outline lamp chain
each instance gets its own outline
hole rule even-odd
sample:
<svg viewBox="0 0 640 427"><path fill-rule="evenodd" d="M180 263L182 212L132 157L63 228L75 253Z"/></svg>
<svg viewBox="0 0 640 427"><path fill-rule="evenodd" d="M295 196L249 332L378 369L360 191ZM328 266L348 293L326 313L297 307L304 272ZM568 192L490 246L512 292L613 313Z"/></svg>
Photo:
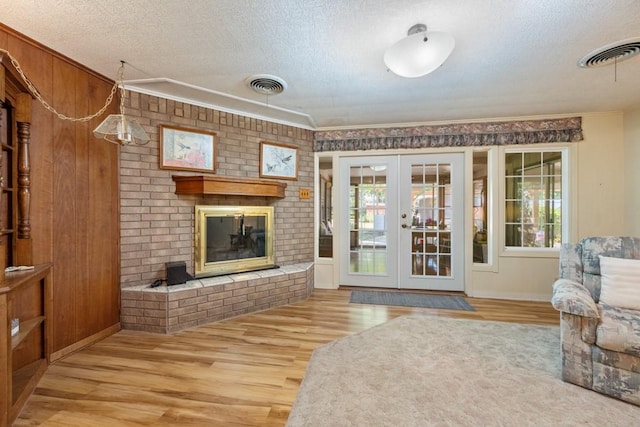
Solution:
<svg viewBox="0 0 640 427"><path fill-rule="evenodd" d="M76 122L86 122L103 114L111 103L118 87L118 86L122 79L124 68L124 61L122 61L122 65L118 71L118 78L111 89L110 93L105 102L104 106L97 112L91 115L83 117L70 117L58 112L45 100L34 85L26 76L17 60L5 49L0 48L0 52L8 56L12 64L31 92L40 103L49 111L61 119ZM125 100L121 99L121 109ZM124 93L124 85L122 82L122 84Z"/></svg>
<svg viewBox="0 0 640 427"><path fill-rule="evenodd" d="M125 107L125 103L126 95L124 83L124 71L125 61L121 61L121 66L118 71L116 82L112 91L111 97L115 92L115 88L120 82L120 111L119 109L120 114L124 115ZM106 104L105 107L106 109Z"/></svg>

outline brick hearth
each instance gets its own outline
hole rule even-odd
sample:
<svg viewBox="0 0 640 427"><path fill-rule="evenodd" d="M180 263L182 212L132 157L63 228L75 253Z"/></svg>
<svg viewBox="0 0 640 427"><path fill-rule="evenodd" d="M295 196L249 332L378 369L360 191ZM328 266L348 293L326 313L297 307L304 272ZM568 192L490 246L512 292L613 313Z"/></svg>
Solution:
<svg viewBox="0 0 640 427"><path fill-rule="evenodd" d="M164 286L152 288L147 285L123 288L121 294L121 324L124 329L129 329L160 333L169 333L204 324L249 313L292 303L308 298L313 290L313 262L289 265L274 269L193 280L182 285Z"/></svg>

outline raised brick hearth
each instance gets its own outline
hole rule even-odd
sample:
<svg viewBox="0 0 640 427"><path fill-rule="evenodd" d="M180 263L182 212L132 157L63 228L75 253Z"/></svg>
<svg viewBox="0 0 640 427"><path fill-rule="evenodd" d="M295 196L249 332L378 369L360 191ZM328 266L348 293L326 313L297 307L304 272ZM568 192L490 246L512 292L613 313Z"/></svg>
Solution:
<svg viewBox="0 0 640 427"><path fill-rule="evenodd" d="M308 298L313 290L313 263L300 263L274 269L193 280L183 285L163 286L152 288L148 285L123 288L121 294L121 325L125 329L162 333L169 333L204 324L240 315L288 304Z"/></svg>

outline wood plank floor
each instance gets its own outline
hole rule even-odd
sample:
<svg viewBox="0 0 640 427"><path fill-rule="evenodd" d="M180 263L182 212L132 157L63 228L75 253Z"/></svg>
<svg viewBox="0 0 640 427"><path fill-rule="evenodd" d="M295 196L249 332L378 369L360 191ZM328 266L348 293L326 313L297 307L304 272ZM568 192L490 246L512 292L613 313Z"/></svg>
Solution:
<svg viewBox="0 0 640 427"><path fill-rule="evenodd" d="M349 304L350 290L316 290L311 298L302 302L196 328L170 335L123 331L51 365L16 421L14 426L158 426L179 425L202 426L284 426L312 352L316 347L341 337L358 332L402 315L417 312L437 316L543 324L559 324L559 316L549 303L493 300L465 298L477 311L463 311Z"/></svg>

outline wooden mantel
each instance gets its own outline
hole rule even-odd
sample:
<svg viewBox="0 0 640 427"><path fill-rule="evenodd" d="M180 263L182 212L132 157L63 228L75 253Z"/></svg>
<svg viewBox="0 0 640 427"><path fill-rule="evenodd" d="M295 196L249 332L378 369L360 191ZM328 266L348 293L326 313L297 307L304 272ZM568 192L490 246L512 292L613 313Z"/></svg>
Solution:
<svg viewBox="0 0 640 427"><path fill-rule="evenodd" d="M277 181L254 179L222 177L205 176L201 175L193 176L187 176L173 175L172 178L176 184L175 194L208 195L225 195L284 198L287 184Z"/></svg>

